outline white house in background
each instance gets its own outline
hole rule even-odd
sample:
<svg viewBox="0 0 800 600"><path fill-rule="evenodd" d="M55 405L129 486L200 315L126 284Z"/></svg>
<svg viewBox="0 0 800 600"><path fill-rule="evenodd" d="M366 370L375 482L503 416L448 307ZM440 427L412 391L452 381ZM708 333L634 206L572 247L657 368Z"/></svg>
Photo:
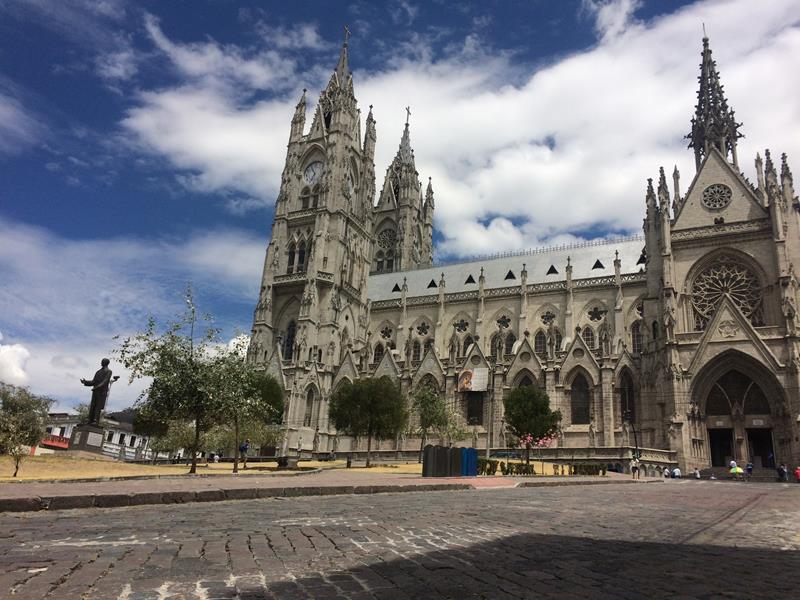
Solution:
<svg viewBox="0 0 800 600"><path fill-rule="evenodd" d="M112 457L124 460L151 459L153 454L148 450L149 438L134 433L132 426L133 413L128 411L106 414L101 423L104 429L103 436L103 454ZM51 454L61 451L68 450L73 428L78 425L79 419L78 415L66 413L50 413L46 431L46 435L33 453L37 455Z"/></svg>

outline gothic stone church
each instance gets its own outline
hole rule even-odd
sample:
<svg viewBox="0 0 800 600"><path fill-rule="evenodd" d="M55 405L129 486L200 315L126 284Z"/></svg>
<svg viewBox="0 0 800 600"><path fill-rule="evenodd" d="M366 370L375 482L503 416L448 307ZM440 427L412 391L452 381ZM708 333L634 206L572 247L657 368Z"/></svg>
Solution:
<svg viewBox="0 0 800 600"><path fill-rule="evenodd" d="M800 206L785 155L781 159L780 176L769 152L755 158L756 186L741 174L736 140L742 136L725 96L707 39L703 39L698 99L688 138L697 169L685 191L675 169L670 187L662 167L657 183L647 181L643 237L549 249L433 267L434 192L430 179L424 189L415 166L408 121L374 204L376 123L370 106L363 131L345 44L306 133L306 92L295 108L252 332L248 360L278 377L287 394L285 451L343 452L362 449L366 442L337 434L328 418L330 394L345 380L387 375L397 381L405 394L425 385L444 396L472 432L462 444L501 449L506 445L502 397L511 389L525 385L541 386L564 418L556 447L587 457L628 456L635 441L647 456L687 468L723 465L732 458L767 467L778 461L800 463L800 343L797 312L798 284L794 263L800 264ZM419 439L403 436L380 443L380 451L417 450Z"/></svg>

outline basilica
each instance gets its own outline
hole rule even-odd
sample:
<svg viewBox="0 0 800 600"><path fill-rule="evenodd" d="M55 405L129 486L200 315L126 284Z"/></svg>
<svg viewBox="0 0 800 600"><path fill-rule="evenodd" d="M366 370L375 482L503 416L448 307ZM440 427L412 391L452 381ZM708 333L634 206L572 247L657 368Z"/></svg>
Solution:
<svg viewBox="0 0 800 600"><path fill-rule="evenodd" d="M688 139L697 171L682 181L677 169L644 184L642 236L536 250L438 266L433 264L434 190L432 181L420 182L407 119L396 154L377 190L374 160L377 127L371 106L362 127L345 41L331 78L314 106L310 128L306 127L307 101L305 91L290 122L288 146L254 318L248 360L276 377L287 393L285 452L361 451L366 442L338 434L328 419L328 398L344 380L389 375L407 395L423 385L442 395L470 433L460 443L489 452L507 445L502 399L508 390L525 385L541 386L562 415L561 430L551 455L629 459L635 446L647 471L673 463L687 469L726 465L732 458L765 467L800 463L800 341L797 316L798 284L794 263L800 264L800 208L786 156L755 156L756 183L743 177L737 152L741 126L727 102L707 37L703 39L697 102ZM401 453L419 449L419 439L410 433L380 443L379 450Z"/></svg>

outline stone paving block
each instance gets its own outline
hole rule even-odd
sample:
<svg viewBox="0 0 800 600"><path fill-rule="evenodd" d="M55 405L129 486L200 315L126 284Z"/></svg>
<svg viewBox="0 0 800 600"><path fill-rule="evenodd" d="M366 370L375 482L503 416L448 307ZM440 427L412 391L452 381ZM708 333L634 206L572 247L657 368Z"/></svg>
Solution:
<svg viewBox="0 0 800 600"><path fill-rule="evenodd" d="M132 494L105 494L94 497L94 506L98 508L109 508L130 506L131 502Z"/></svg>
<svg viewBox="0 0 800 600"><path fill-rule="evenodd" d="M48 498L44 498L43 501L47 503L48 510L78 509L93 508L95 499L94 495L73 495L71 496L56 496Z"/></svg>
<svg viewBox="0 0 800 600"><path fill-rule="evenodd" d="M18 498L6 498L0 499L0 512L25 512L43 510L43 505L41 499L38 497L20 497Z"/></svg>

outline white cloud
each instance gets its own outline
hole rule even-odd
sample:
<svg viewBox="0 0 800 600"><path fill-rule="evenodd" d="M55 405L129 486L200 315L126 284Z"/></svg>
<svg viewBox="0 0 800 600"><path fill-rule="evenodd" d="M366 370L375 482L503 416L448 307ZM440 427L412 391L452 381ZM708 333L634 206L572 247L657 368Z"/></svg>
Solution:
<svg viewBox="0 0 800 600"><path fill-rule="evenodd" d="M183 239L160 239L121 238L77 241L59 237L44 230L0 218L0 282L0 329L15 343L0 345L0 379L14 377L11 383L27 383L33 391L46 394L58 400L63 409L85 398L85 392L76 381L94 372L101 358L110 355L117 343L113 338L117 334L124 336L144 327L149 313L164 323L183 310L183 292L188 281L192 280L201 310L210 305L232 307L228 313L216 315L218 325L229 331L250 324L239 320L243 310L248 317L257 296L266 241L248 232L233 230L199 231ZM121 408L133 402L144 385L140 382L130 387L121 382L115 389L111 402L112 408ZM118 365L113 369L125 379L128 374Z"/></svg>
<svg viewBox="0 0 800 600"><path fill-rule="evenodd" d="M27 348L20 344L2 344L3 336L0 331L0 382L15 385L25 385L28 381L28 376L25 368L27 362L30 357L30 353Z"/></svg>
<svg viewBox="0 0 800 600"><path fill-rule="evenodd" d="M595 28L601 39L606 40L615 37L624 31L630 24L635 11L641 4L641 0L584 0L582 6L595 20Z"/></svg>
<svg viewBox="0 0 800 600"><path fill-rule="evenodd" d="M641 225L646 178L657 176L659 166L680 168L685 191L694 173L694 160L683 139L693 111L700 54L701 23L706 23L730 104L744 125L739 154L744 172L753 180L751 159L765 145L800 158L800 73L795 64L800 52L800 4L795 0L755 3L744 0L698 2L643 24L635 18L636 1L586 2L598 33L598 43L583 51L526 68L471 36L439 53L418 34L407 44L394 46L395 54L381 71L355 72L356 94L363 108L372 103L378 124L376 168L380 190L385 169L396 151L405 118L404 105L412 104L412 141L421 178L432 176L437 199L436 225L445 238L438 248L440 255L461 255L539 245L592 231L635 232ZM181 182L195 189L237 197L242 193L251 205L275 200L285 156L285 145L297 92L286 93L287 70L255 53L211 42L178 46L153 28L158 47L180 66L183 80L174 87L142 93L122 124L146 150L165 158L184 173ZM333 51L322 66L291 81L318 90L336 61ZM247 94L257 85L271 89L274 100L250 101ZM351 64L358 66L360 58L351 54Z"/></svg>
<svg viewBox="0 0 800 600"><path fill-rule="evenodd" d="M223 46L212 41L182 45L172 42L162 31L156 18L148 13L145 18L145 27L150 37L157 48L167 56L179 73L193 81L199 81L208 86L212 86L233 95L240 90L235 86L242 86L245 90L256 89L273 89L285 87L293 70L294 62L270 50L255 53L251 53L232 45Z"/></svg>
<svg viewBox="0 0 800 600"><path fill-rule="evenodd" d="M319 33L317 25L312 23L299 23L295 25L286 27L282 26L274 26L264 23L260 23L258 29L265 41L268 45L283 49L291 49L295 50L300 49L323 50L329 49L334 46L330 43L323 39Z"/></svg>
<svg viewBox="0 0 800 600"><path fill-rule="evenodd" d="M31 146L40 138L44 129L33 114L24 108L20 101L10 95L5 94L0 89L0 155L7 154L15 154Z"/></svg>

